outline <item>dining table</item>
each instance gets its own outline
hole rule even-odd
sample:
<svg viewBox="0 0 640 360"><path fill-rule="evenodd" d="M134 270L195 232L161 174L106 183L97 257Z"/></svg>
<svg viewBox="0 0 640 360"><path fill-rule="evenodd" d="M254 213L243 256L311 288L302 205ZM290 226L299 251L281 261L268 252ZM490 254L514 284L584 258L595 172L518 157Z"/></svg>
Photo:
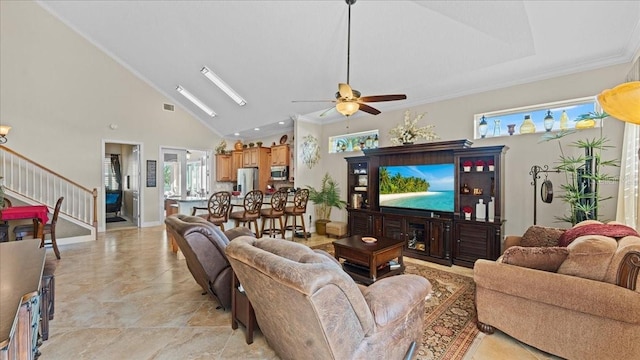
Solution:
<svg viewBox="0 0 640 360"><path fill-rule="evenodd" d="M34 224L34 238L42 238L44 226L48 220L49 208L45 205L26 205L24 206L14 206L6 208L0 210L0 220L4 221L17 220L32 219Z"/></svg>

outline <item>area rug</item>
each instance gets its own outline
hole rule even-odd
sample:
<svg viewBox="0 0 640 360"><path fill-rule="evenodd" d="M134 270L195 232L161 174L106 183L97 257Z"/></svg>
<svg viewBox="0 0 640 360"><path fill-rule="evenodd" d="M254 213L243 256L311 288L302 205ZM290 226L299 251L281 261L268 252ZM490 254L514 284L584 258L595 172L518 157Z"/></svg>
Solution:
<svg viewBox="0 0 640 360"><path fill-rule="evenodd" d="M472 278L418 264L405 257L405 273L420 275L429 280L432 285L433 291L431 298L427 300L424 318L425 323L421 346L415 359L424 360L447 360L462 359L479 331L476 326L476 314L474 304L475 285ZM323 244L312 248L321 249L333 254L333 244Z"/></svg>
<svg viewBox="0 0 640 360"><path fill-rule="evenodd" d="M113 217L104 218L106 223L121 222L127 221L127 220L121 217L117 216Z"/></svg>

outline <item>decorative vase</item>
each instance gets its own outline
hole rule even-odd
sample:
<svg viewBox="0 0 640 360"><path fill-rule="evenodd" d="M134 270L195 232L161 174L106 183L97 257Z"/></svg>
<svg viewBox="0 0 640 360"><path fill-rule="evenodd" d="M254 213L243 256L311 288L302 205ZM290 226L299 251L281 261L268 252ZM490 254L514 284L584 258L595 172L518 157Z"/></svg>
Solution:
<svg viewBox="0 0 640 360"><path fill-rule="evenodd" d="M494 165L489 165L488 168L489 166L489 171L494 171L495 168Z"/></svg>
<svg viewBox="0 0 640 360"><path fill-rule="evenodd" d="M236 140L238 141L234 144L234 149L237 150L242 150L243 148L243 144L240 140Z"/></svg>
<svg viewBox="0 0 640 360"><path fill-rule="evenodd" d="M516 124L509 124L507 125L508 129L508 132L511 137L515 132L515 128Z"/></svg>
<svg viewBox="0 0 640 360"><path fill-rule="evenodd" d="M499 119L495 119L494 122L494 127L493 136L496 137L500 136L501 134L501 120Z"/></svg>
<svg viewBox="0 0 640 360"><path fill-rule="evenodd" d="M484 168L484 166L476 166L476 171L479 172L483 172Z"/></svg>
<svg viewBox="0 0 640 360"><path fill-rule="evenodd" d="M524 120L520 126L520 132L521 134L525 134L534 133L536 129L535 125L531 119L530 114L529 116L528 114L524 116Z"/></svg>
<svg viewBox="0 0 640 360"><path fill-rule="evenodd" d="M257 142L256 143L258 147L262 147L263 142L259 141Z"/></svg>
<svg viewBox="0 0 640 360"><path fill-rule="evenodd" d="M555 121L551 112L551 110L548 110L543 122L544 126L546 132L550 132L553 128L554 124Z"/></svg>
<svg viewBox="0 0 640 360"><path fill-rule="evenodd" d="M488 125L484 115L483 115L479 124L478 129L481 138L485 138L487 133L488 127Z"/></svg>
<svg viewBox="0 0 640 360"><path fill-rule="evenodd" d="M471 220L471 213L464 213L465 215L465 220Z"/></svg>
<svg viewBox="0 0 640 360"><path fill-rule="evenodd" d="M471 166L463 166L464 173L465 172L470 172L471 170Z"/></svg>

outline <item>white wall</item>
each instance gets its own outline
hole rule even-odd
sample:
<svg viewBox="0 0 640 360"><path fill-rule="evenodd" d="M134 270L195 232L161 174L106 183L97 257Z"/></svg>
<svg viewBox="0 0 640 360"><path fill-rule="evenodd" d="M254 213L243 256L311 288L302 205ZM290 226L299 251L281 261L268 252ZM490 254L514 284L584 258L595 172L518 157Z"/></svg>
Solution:
<svg viewBox="0 0 640 360"><path fill-rule="evenodd" d="M625 64L606 68L468 96L409 108L418 113L426 112L421 125L434 124L442 140L473 139L473 114L596 95L602 90L623 82L631 64ZM533 165L545 165L553 166L559 155L557 142L539 143L540 134L474 140L474 146L506 145L509 149L506 154L505 234L522 234L533 222L533 189L529 172ZM389 130L402 122L404 110L385 112L378 115L353 118L347 121L323 126L322 141L326 143L328 137L347 133L380 129L380 147L391 146ZM566 206L559 198L559 185L565 182L563 175L553 174L548 177L554 182L555 198L551 204L541 203L538 190L536 194L538 205L538 220L538 225L567 227L567 223L558 223L554 217L566 213ZM342 185L343 198L346 199L346 170L345 153L328 154L324 148L321 167L327 169ZM614 119L606 119L604 133L617 148L606 151L604 158L620 158L623 123ZM561 141L566 152L568 143L579 139L599 137L599 129L591 129L568 136ZM601 214L604 219L615 219L616 198L601 203ZM604 197L617 195L617 183L602 184L601 192ZM616 168L607 172L617 176L619 172ZM346 219L346 211L341 216ZM363 154L357 151L354 156Z"/></svg>
<svg viewBox="0 0 640 360"><path fill-rule="evenodd" d="M221 138L176 105L175 112L163 111L163 104L172 102L33 2L0 1L0 123L13 126L8 136L8 147L89 188L98 188L99 194L98 204L104 204L102 185L102 142L143 143L142 162L158 160L160 146L196 149L213 149ZM155 188L142 187L142 220L145 225L160 224L158 198L162 188L160 180ZM104 207L99 205L100 229L103 229ZM110 124L118 124L117 130L110 129ZM143 180L146 175L143 165Z"/></svg>

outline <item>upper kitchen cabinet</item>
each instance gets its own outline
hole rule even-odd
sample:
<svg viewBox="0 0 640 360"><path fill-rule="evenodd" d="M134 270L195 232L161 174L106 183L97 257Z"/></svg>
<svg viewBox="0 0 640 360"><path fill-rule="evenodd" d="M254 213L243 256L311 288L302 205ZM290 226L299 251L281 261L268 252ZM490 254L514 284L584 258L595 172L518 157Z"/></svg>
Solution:
<svg viewBox="0 0 640 360"><path fill-rule="evenodd" d="M289 166L289 148L288 144L283 144L281 145L275 145L271 147L271 161L270 165L275 166Z"/></svg>
<svg viewBox="0 0 640 360"><path fill-rule="evenodd" d="M232 155L226 154L215 154L216 166L216 180L221 182L226 181L234 181L233 176L235 171L232 171Z"/></svg>
<svg viewBox="0 0 640 360"><path fill-rule="evenodd" d="M270 148L260 147L251 147L243 150L243 167L255 167L268 166L268 159L270 152Z"/></svg>

